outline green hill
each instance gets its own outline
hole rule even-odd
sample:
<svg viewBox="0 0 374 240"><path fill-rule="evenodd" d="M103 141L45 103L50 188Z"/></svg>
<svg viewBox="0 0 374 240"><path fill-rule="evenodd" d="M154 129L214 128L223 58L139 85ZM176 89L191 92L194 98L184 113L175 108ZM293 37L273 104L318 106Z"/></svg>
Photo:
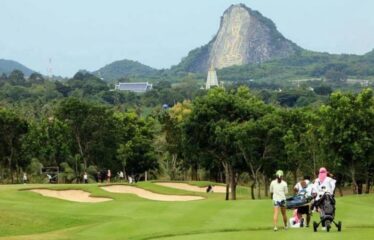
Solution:
<svg viewBox="0 0 374 240"><path fill-rule="evenodd" d="M157 70L155 69L140 63L136 61L128 60L124 60L116 61L105 66L93 72L93 74L99 77L104 79L106 81L110 81L115 80L121 78L135 76L149 76L153 74L157 73Z"/></svg>
<svg viewBox="0 0 374 240"><path fill-rule="evenodd" d="M23 72L25 76L30 76L34 71L21 64L17 62L12 60L0 59L0 74L4 74L8 75L9 74L13 71L15 70L19 70Z"/></svg>

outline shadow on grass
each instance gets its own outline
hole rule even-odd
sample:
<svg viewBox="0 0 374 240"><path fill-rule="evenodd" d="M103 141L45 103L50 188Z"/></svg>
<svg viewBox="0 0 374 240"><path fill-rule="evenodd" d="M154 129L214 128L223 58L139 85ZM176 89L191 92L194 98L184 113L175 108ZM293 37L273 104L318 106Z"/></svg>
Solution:
<svg viewBox="0 0 374 240"><path fill-rule="evenodd" d="M232 229L227 229L207 230L198 230L194 231L177 233L163 234L158 235L154 234L150 236L146 236L137 238L135 239L144 240L148 240L166 238L176 237L183 236L197 235L204 234L219 233L238 232L258 231L272 230L271 229L273 228L267 227L257 227L256 228L252 228Z"/></svg>

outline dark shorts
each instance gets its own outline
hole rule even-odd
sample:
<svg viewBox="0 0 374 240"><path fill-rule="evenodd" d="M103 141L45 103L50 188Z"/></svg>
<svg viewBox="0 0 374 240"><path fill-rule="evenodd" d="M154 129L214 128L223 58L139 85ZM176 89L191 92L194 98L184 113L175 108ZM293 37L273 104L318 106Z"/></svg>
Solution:
<svg viewBox="0 0 374 240"><path fill-rule="evenodd" d="M273 201L274 207L286 207L286 201L284 200L280 201Z"/></svg>
<svg viewBox="0 0 374 240"><path fill-rule="evenodd" d="M308 214L309 215L310 214L309 210L309 206L303 206L298 208L297 209L297 213L300 214Z"/></svg>

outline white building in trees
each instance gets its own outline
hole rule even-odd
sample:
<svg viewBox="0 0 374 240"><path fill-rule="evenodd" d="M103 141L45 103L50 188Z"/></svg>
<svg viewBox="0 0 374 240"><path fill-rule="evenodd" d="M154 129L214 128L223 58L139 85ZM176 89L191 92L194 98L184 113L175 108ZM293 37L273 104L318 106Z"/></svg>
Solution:
<svg viewBox="0 0 374 240"><path fill-rule="evenodd" d="M205 88L208 90L209 89L214 86L219 86L217 75L215 70L214 67L211 67L208 72L206 84Z"/></svg>
<svg viewBox="0 0 374 240"><path fill-rule="evenodd" d="M115 90L126 91L136 92L139 93L143 93L147 91L152 89L153 85L147 82L129 82L131 83L125 82L127 83L119 83L115 85Z"/></svg>

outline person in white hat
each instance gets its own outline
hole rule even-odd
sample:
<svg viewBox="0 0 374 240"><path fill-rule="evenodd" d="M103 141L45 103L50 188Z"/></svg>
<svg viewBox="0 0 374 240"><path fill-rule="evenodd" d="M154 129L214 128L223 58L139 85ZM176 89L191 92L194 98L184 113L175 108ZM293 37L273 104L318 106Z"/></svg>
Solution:
<svg viewBox="0 0 374 240"><path fill-rule="evenodd" d="M280 209L283 217L283 221L286 230L288 228L287 224L286 205L286 195L288 192L288 188L287 184L283 179L283 171L279 169L276 173L276 179L271 182L270 187L270 191L273 202L274 208L273 222L274 224L274 231L278 230L277 226L278 222L279 209Z"/></svg>

